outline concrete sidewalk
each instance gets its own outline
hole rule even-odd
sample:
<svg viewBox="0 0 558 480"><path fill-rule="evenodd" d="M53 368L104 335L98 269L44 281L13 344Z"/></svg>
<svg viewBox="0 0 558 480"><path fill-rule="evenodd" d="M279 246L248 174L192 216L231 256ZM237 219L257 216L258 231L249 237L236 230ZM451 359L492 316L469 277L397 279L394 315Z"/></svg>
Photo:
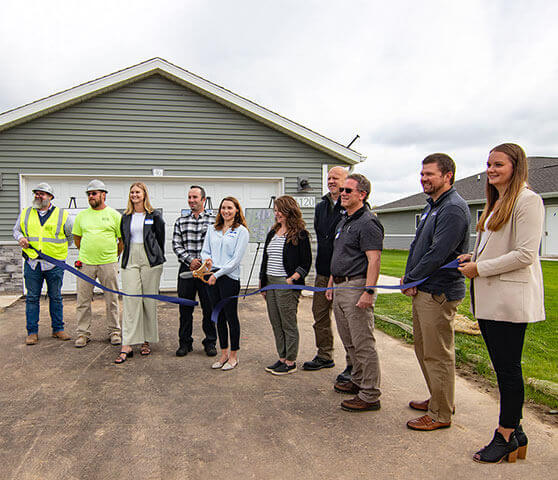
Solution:
<svg viewBox="0 0 558 480"><path fill-rule="evenodd" d="M482 465L471 461L471 454L490 441L497 421L497 399L467 379L457 378L457 412L451 429L426 433L407 430L404 422L420 414L407 408L408 400L426 398L426 390L412 348L381 333L377 334L382 370L382 408L380 412L351 413L340 410L339 404L345 397L332 391L333 378L345 367L342 347L336 350L337 368L315 372L301 371L283 378L267 374L262 368L276 360L273 338L263 302L259 296L241 301L242 348L239 367L231 372L214 371L209 368L213 360L202 354L200 318L196 311L194 352L183 358L176 358L177 306L165 304L159 306L161 340L148 358L137 354L121 366L112 363L119 350L107 342L102 296L97 296L93 304L97 318L93 326L93 341L83 349L75 349L72 343L51 339L46 304L43 300L39 345L25 346L25 307L23 299L0 314L0 348L2 353L0 429L0 454L3 479L79 480L140 478L147 479L253 478L257 479L480 478L555 479L558 462L558 429L550 416L547 425L527 408L523 425L530 439L527 459L514 464ZM299 318L301 337L299 364L315 355L310 298L302 297ZM68 333L75 334L75 298L64 298Z"/></svg>

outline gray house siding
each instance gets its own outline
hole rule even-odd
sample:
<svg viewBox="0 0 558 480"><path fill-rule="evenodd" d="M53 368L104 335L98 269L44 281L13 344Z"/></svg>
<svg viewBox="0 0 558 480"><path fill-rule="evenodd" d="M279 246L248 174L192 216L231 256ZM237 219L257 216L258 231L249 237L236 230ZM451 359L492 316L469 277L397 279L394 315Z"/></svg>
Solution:
<svg viewBox="0 0 558 480"><path fill-rule="evenodd" d="M156 74L144 79L28 122L0 132L0 160L3 176L3 188L0 192L1 211L0 224L0 241L12 241L11 230L19 211L19 173L73 174L100 175L109 173L113 175L151 175L152 168L163 168L166 175L253 177L283 177L286 194L297 194L297 176L308 176L317 199L321 196L322 164L340 164L338 160L282 133ZM305 218L311 225L313 214L312 209L304 209Z"/></svg>

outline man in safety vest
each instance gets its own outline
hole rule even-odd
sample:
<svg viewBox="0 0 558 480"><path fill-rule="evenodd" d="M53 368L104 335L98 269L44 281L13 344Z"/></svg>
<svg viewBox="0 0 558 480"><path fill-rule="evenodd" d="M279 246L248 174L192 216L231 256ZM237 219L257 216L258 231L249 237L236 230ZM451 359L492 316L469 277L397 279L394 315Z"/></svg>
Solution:
<svg viewBox="0 0 558 480"><path fill-rule="evenodd" d="M52 327L52 336L61 340L70 340L70 336L64 331L63 312L63 304L61 292L64 269L38 258L37 252L30 247L59 260L65 260L68 253L68 246L72 239L72 222L65 210L55 206L51 203L54 197L54 191L48 183L42 182L33 189L34 199L31 207L23 209L13 229L13 235L22 248L22 254L25 259L24 270L24 280L27 291L26 300L26 324L28 335L26 341L26 345L33 345L38 343L38 329L40 306L40 298L43 282L46 281L49 300L49 309Z"/></svg>

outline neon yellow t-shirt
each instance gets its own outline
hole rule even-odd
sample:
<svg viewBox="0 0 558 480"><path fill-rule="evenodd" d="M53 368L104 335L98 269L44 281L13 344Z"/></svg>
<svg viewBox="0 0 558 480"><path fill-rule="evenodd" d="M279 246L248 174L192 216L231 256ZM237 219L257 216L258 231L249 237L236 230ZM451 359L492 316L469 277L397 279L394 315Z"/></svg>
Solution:
<svg viewBox="0 0 558 480"><path fill-rule="evenodd" d="M91 207L78 213L74 222L72 233L81 237L81 242L79 252L79 260L87 264L94 265L99 265L117 262L118 258L117 251L117 239L121 237L120 227L121 215L115 210L108 206L101 210L95 210Z"/></svg>

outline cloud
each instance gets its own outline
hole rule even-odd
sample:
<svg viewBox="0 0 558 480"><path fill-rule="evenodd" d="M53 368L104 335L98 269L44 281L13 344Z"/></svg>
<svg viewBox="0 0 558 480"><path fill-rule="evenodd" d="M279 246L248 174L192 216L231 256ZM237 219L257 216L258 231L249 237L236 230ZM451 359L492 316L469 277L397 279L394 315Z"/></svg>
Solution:
<svg viewBox="0 0 558 480"><path fill-rule="evenodd" d="M558 50L554 19L558 17L558 3L545 1L446 2L442 0L385 2L361 0L346 2L327 0L264 2L257 0L202 0L118 1L100 0L89 4L67 0L6 2L0 20L0 58L3 69L0 79L0 111L7 110L156 56L161 57L345 145L358 133L361 138L352 146L369 158L356 168L372 177L376 198L384 202L419 191L418 174L421 158L434 151L445 151L457 160L459 178L483 170L489 148L503 141L515 141L523 145L529 155L557 155L558 149L556 112L558 108Z"/></svg>

